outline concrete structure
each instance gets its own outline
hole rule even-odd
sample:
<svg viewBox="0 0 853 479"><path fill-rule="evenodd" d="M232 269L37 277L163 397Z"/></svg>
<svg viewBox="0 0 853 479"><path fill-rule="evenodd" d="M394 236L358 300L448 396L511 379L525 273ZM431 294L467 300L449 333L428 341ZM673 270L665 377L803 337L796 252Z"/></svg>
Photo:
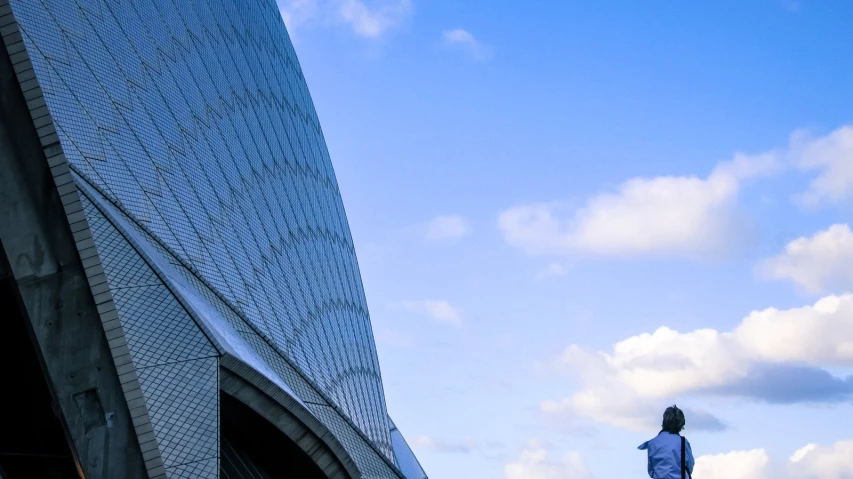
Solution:
<svg viewBox="0 0 853 479"><path fill-rule="evenodd" d="M0 0L0 31L6 51L0 58L0 327L0 477L173 478L427 478L402 435L388 416L366 302L344 210L317 116L291 44L273 0Z"/></svg>

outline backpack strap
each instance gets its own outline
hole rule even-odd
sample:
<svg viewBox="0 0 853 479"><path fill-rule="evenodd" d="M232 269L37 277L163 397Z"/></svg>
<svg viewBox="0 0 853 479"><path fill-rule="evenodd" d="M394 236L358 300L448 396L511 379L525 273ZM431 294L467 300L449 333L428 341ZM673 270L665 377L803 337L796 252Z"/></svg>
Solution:
<svg viewBox="0 0 853 479"><path fill-rule="evenodd" d="M681 440L681 479L685 479L686 471L686 458L685 460L686 452L686 439L682 435Z"/></svg>

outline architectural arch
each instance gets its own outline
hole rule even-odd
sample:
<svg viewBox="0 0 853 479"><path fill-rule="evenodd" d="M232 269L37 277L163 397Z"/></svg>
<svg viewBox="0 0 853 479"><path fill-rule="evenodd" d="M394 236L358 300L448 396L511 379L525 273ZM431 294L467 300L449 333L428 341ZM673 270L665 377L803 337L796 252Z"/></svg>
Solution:
<svg viewBox="0 0 853 479"><path fill-rule="evenodd" d="M296 399L249 366L227 354L221 358L220 377L221 392L253 411L290 440L330 479L359 479L361 474L352 458L333 434ZM227 425L229 419L223 416L221 420L223 425ZM220 459L224 460L224 451ZM228 401L226 397L224 404Z"/></svg>

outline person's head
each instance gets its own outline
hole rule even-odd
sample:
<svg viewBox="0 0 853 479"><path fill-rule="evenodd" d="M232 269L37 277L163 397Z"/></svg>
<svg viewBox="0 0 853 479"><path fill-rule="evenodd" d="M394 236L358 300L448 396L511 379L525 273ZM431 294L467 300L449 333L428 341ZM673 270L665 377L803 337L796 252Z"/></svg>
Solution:
<svg viewBox="0 0 853 479"><path fill-rule="evenodd" d="M684 428L686 423L684 413L675 405L667 408L663 414L662 429L663 430L673 434L679 434Z"/></svg>

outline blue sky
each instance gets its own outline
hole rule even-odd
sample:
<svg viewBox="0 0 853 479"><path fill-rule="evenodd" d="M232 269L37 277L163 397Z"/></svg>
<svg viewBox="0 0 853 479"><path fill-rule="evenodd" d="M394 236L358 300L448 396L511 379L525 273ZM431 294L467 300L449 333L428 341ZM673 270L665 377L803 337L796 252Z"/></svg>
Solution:
<svg viewBox="0 0 853 479"><path fill-rule="evenodd" d="M652 435L664 406L676 402L688 411L688 434L704 477L791 477L823 479L853 477L853 432L842 418L853 414L853 284L853 111L853 31L848 26L853 7L846 1L663 2L537 2L414 0L279 0L325 132L352 228L377 340L389 410L432 478L519 479L643 477L646 459L635 447Z"/></svg>

